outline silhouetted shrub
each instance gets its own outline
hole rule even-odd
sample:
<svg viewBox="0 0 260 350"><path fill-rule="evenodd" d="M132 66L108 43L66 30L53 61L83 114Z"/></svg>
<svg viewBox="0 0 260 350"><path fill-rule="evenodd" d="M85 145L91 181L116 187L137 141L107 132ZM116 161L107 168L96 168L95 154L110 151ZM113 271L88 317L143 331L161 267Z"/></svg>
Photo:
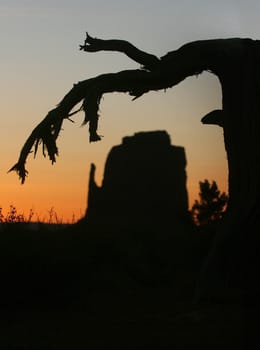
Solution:
<svg viewBox="0 0 260 350"><path fill-rule="evenodd" d="M198 225L206 225L218 222L222 219L228 200L228 195L224 192L220 192L217 185L215 181L210 182L206 179L203 181L199 182L200 189L199 196L199 200L195 200L194 204L191 211L194 222Z"/></svg>

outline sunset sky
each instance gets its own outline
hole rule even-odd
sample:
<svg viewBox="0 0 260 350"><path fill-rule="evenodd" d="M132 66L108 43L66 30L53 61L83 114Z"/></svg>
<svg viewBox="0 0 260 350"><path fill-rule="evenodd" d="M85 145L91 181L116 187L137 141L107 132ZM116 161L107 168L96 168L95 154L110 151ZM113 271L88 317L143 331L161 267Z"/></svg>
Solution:
<svg viewBox="0 0 260 350"><path fill-rule="evenodd" d="M27 217L30 209L36 211L35 219L47 220L52 206L62 221L71 221L73 216L77 219L85 213L86 208L88 179L90 164L95 163L97 167L96 180L101 184L106 157L112 146L120 143L123 137L141 131L165 130L170 134L172 144L185 147L187 160L187 184L190 206L198 195L198 182L205 179L215 180L222 191L227 191L227 165L221 128L214 126L203 126L200 120L206 113L221 106L221 92L219 82L215 76L206 72L197 77L190 77L176 87L166 91L152 92L135 101L126 94L106 94L101 102L99 134L104 136L101 142L89 144L88 127L80 127L84 116L78 113L74 118L75 124L66 121L58 142L60 155L54 166L39 152L35 160L30 156L27 163L29 175L24 185L21 185L16 174L6 172L17 160L21 148L32 130L77 82L104 73L139 68L137 64L122 54L109 52L84 53L77 48L84 42L86 30L92 36L107 39L126 39L141 49L159 56L178 48L186 42L203 39L237 37L260 38L260 0L157 0L108 0L0 0L1 81L0 86L1 105L0 170L0 205L6 213L11 204Z"/></svg>

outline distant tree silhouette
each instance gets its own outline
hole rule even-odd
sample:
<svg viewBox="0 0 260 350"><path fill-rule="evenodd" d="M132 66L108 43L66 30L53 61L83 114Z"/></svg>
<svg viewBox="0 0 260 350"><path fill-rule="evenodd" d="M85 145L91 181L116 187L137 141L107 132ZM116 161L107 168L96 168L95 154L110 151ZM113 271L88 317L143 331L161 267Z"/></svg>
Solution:
<svg viewBox="0 0 260 350"><path fill-rule="evenodd" d="M212 184L206 178L204 181L200 181L199 184L200 189L199 196L199 200L195 200L191 211L194 222L199 225L206 225L218 222L222 219L224 211L227 205L228 197L226 193L224 192L221 193L218 188L216 181L212 181Z"/></svg>

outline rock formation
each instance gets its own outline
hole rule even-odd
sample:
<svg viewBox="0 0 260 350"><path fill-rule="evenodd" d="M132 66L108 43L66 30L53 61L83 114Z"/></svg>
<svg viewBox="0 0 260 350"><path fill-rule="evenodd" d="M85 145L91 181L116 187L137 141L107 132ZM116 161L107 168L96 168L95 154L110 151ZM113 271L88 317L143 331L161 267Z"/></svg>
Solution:
<svg viewBox="0 0 260 350"><path fill-rule="evenodd" d="M103 181L101 187L97 186L94 179L95 173L95 164L91 165L89 184L88 206L86 214L87 220L104 220L108 222L148 226L160 223L171 222L174 220L179 220L186 216L188 212L188 197L186 187L186 171L185 173L186 162L185 151L183 147L175 146L171 145L170 136L164 131L153 131L151 132L139 132L130 137L124 137L121 145L114 146L108 155L105 166Z"/></svg>

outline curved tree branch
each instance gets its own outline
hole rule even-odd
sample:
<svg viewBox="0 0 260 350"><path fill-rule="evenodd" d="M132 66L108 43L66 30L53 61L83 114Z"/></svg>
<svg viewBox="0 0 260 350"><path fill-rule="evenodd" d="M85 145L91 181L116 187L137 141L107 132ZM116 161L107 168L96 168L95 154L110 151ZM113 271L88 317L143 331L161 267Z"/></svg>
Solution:
<svg viewBox="0 0 260 350"><path fill-rule="evenodd" d="M42 144L44 157L46 150L52 163L54 163L58 154L58 149L56 143L64 119L70 119L70 116L82 110L85 112L85 118L83 124L89 123L90 142L97 141L101 139L97 133L99 113L98 112L100 101L103 94L114 92L121 92L128 93L136 99L148 91L164 89L174 86L189 76L200 73L203 70L208 68L203 58L208 48L203 42L198 42L187 44L175 51L171 52L159 59L154 56L139 50L129 43L121 40L108 40L94 39L87 35L85 45L80 48L86 51L113 50L124 52L136 61L145 65L149 70L142 69L121 71L122 72L105 74L79 82L69 91L55 109L51 110L39 125L34 129L22 148L18 162L8 171L16 171L23 184L28 173L25 168L26 159L34 147L34 155L36 155L39 145ZM78 111L74 112L71 110L82 101L82 105Z"/></svg>

